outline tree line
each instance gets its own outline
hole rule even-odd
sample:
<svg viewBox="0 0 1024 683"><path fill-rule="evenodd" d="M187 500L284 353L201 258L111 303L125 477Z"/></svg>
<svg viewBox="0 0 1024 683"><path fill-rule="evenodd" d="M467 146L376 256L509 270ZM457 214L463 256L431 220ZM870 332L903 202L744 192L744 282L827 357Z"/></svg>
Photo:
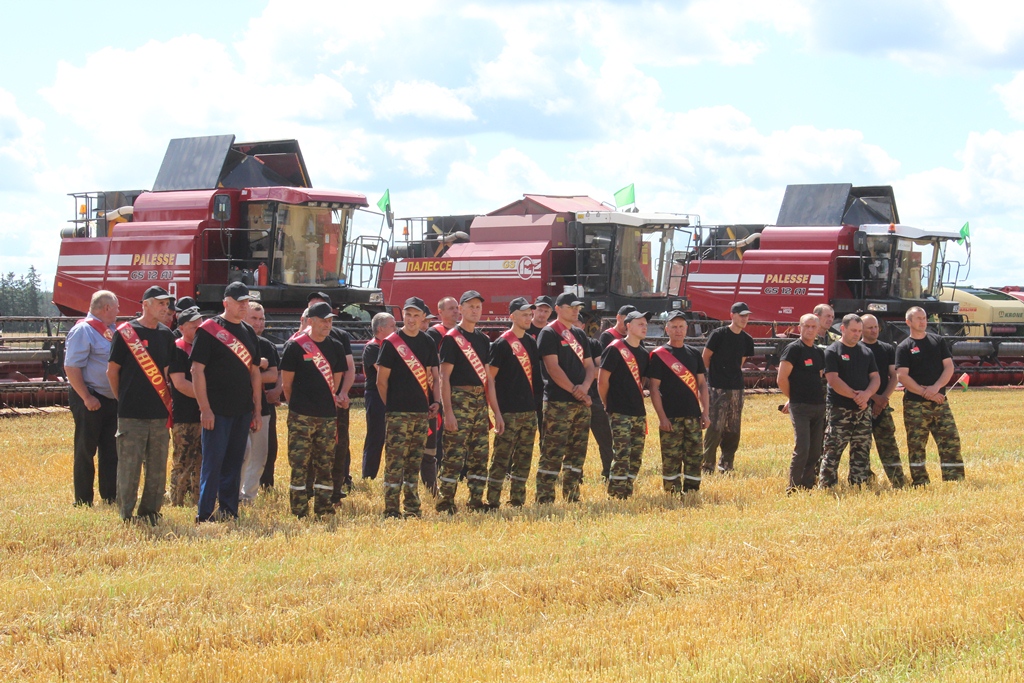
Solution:
<svg viewBox="0 0 1024 683"><path fill-rule="evenodd" d="M52 291L43 290L40 273L31 265L27 274L16 275L13 271L0 276L0 316L58 316L60 311L52 304ZM2 331L11 332L34 332L41 331L43 325L39 323L8 322L2 324Z"/></svg>

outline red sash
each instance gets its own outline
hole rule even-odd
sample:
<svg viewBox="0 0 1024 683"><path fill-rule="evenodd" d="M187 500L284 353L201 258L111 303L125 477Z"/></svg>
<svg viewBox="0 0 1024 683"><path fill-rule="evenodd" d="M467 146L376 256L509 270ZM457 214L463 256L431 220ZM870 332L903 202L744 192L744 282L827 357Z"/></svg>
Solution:
<svg viewBox="0 0 1024 683"><path fill-rule="evenodd" d="M167 427L171 427L173 423L171 394L167 385L162 369L158 367L146 349L143 342L129 323L125 321L117 329L124 340L129 350L154 389L158 393L168 413Z"/></svg>
<svg viewBox="0 0 1024 683"><path fill-rule="evenodd" d="M620 340L624 339L624 335L618 332L618 331L614 326L608 329L608 331L616 340Z"/></svg>
<svg viewBox="0 0 1024 683"><path fill-rule="evenodd" d="M529 382L532 391L533 391L532 370L532 364L524 345L511 329L508 329L500 336L507 341L513 354L519 362Z"/></svg>
<svg viewBox="0 0 1024 683"><path fill-rule="evenodd" d="M488 378L487 371L482 361L471 344L459 330L457 326L447 332L446 336L452 337L465 357L472 367L480 380L482 386L487 386Z"/></svg>
<svg viewBox="0 0 1024 683"><path fill-rule="evenodd" d="M673 373L682 382L692 391L699 401L699 392L697 379L689 369L684 365L672 354L670 345L665 345L654 350L653 354L657 356Z"/></svg>
<svg viewBox="0 0 1024 683"><path fill-rule="evenodd" d="M101 335L109 342L113 340L114 331L99 320L94 318L87 318L83 321L90 326Z"/></svg>
<svg viewBox="0 0 1024 683"><path fill-rule="evenodd" d="M639 368L635 357L628 345L620 338L613 341L609 346L616 349L620 354L633 377L641 394L643 394L643 386Z"/></svg>
<svg viewBox="0 0 1024 683"><path fill-rule="evenodd" d="M314 341L306 334L306 333L302 333L293 337L292 340L302 348L317 369L326 381L332 396L335 392L333 372L329 362Z"/></svg>
<svg viewBox="0 0 1024 683"><path fill-rule="evenodd" d="M231 333L216 322L213 318L208 318L202 323L199 328L204 330L226 346L245 366L247 370L251 368L252 364L252 357L246 346Z"/></svg>
<svg viewBox="0 0 1024 683"><path fill-rule="evenodd" d="M574 335L566 326L557 319L547 326L552 329L564 340L565 340L581 362L584 363L584 353L583 349Z"/></svg>
<svg viewBox="0 0 1024 683"><path fill-rule="evenodd" d="M443 326L440 322L429 329L433 330L438 333L441 339L438 343L438 351L440 350L441 342L446 334L448 333L448 329Z"/></svg>
<svg viewBox="0 0 1024 683"><path fill-rule="evenodd" d="M188 343L183 337L176 339L175 343L176 347L180 349L188 356L191 354L192 344Z"/></svg>
<svg viewBox="0 0 1024 683"><path fill-rule="evenodd" d="M384 339L393 345L397 352L420 385L425 394L427 400L428 406L434 402L431 397L432 381L432 377L417 357L408 346L400 337L398 332L395 332Z"/></svg>

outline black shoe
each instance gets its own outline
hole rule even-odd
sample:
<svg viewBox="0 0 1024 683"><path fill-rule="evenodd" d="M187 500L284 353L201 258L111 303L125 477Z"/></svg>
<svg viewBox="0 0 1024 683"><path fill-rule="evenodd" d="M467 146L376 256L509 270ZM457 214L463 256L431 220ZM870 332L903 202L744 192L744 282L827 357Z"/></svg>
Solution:
<svg viewBox="0 0 1024 683"><path fill-rule="evenodd" d="M401 519L402 517L401 513L394 511L389 510L385 511L383 517L386 519Z"/></svg>
<svg viewBox="0 0 1024 683"><path fill-rule="evenodd" d="M422 512L416 511L418 512L410 512L408 511L404 513L404 519L422 519Z"/></svg>
<svg viewBox="0 0 1024 683"><path fill-rule="evenodd" d="M339 505L343 499L347 498L347 494L343 491L339 492L336 492L332 495L331 500L331 505Z"/></svg>
<svg viewBox="0 0 1024 683"><path fill-rule="evenodd" d="M441 502L434 507L438 513L446 513L450 515L455 515L457 511L456 507L453 503Z"/></svg>
<svg viewBox="0 0 1024 683"><path fill-rule="evenodd" d="M467 509L474 512L485 511L489 509L488 505L482 501L471 500L467 502Z"/></svg>
<svg viewBox="0 0 1024 683"><path fill-rule="evenodd" d="M520 508L524 506L524 503L520 501L515 501L509 500L506 504L507 506L515 508Z"/></svg>
<svg viewBox="0 0 1024 683"><path fill-rule="evenodd" d="M78 500L73 503L73 507L93 507L93 502L89 501Z"/></svg>

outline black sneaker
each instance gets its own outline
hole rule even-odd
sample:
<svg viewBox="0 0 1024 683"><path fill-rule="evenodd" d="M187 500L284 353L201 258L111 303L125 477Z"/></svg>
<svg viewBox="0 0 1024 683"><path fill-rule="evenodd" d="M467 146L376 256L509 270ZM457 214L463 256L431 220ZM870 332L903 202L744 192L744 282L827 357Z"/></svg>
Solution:
<svg viewBox="0 0 1024 683"><path fill-rule="evenodd" d="M418 511L414 512L408 511L404 513L404 519L422 519L422 512Z"/></svg>
<svg viewBox="0 0 1024 683"><path fill-rule="evenodd" d="M457 510L456 506L452 503L440 502L434 507L438 513L446 513L450 515L456 515Z"/></svg>

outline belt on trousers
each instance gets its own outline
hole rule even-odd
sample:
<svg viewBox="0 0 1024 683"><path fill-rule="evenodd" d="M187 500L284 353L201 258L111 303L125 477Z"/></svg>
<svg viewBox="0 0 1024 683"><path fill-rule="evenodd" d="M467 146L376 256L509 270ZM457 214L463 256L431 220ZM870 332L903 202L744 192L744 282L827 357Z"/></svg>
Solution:
<svg viewBox="0 0 1024 683"><path fill-rule="evenodd" d="M451 389L454 390L477 394L483 394L485 390L482 385L465 385L461 386L452 386Z"/></svg>

